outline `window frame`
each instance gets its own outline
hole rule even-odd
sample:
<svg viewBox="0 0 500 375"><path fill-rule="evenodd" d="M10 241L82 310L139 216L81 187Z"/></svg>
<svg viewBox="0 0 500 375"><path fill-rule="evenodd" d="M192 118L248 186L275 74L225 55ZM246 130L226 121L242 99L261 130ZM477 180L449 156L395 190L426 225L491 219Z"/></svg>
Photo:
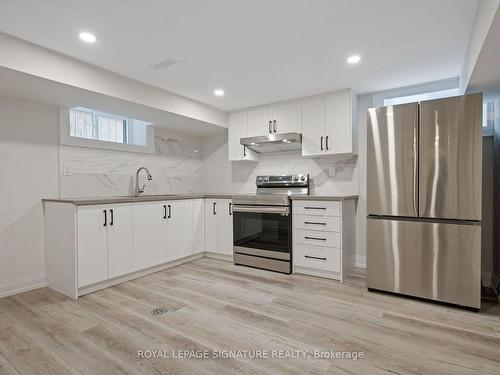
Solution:
<svg viewBox="0 0 500 375"><path fill-rule="evenodd" d="M120 143L87 138L77 137L70 135L70 108L60 108L60 144L71 146L112 150L117 151L124 151L142 153L152 154L155 152L154 147L154 126L151 125L146 127L146 145L140 145L128 143ZM98 111L89 110L97 115L101 115L105 117L112 117L127 121L126 132L127 141L131 139L131 133L130 120L123 117Z"/></svg>

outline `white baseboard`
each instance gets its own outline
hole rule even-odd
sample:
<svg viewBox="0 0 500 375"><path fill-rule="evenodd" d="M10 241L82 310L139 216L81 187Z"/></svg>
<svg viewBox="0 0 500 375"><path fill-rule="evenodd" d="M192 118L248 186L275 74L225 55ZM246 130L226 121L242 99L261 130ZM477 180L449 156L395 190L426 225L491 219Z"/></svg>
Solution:
<svg viewBox="0 0 500 375"><path fill-rule="evenodd" d="M0 298L1 298L17 294L36 289L47 286L46 279L42 276L38 276L34 278L30 277L19 278L0 285Z"/></svg>
<svg viewBox="0 0 500 375"><path fill-rule="evenodd" d="M205 257L232 262L233 262L233 255L229 255L217 253L209 252L205 252L204 255Z"/></svg>
<svg viewBox="0 0 500 375"><path fill-rule="evenodd" d="M361 268L366 269L366 256L356 255L355 265L357 268Z"/></svg>

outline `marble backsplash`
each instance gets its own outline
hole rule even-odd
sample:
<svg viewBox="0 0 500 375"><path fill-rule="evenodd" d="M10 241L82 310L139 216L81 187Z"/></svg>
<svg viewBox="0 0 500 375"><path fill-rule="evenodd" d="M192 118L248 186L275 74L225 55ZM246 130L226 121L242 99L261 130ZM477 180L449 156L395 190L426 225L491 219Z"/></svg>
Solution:
<svg viewBox="0 0 500 375"><path fill-rule="evenodd" d="M200 154L201 142L200 138L175 133L158 127L155 131L155 154L149 154L118 151L60 145L59 153L60 183L60 198L114 196L133 195L135 185L135 174L138 168L144 166L150 170L153 179L146 183L145 194L160 194L198 192L202 191L202 162ZM141 182L146 181L145 173L141 172Z"/></svg>
<svg viewBox="0 0 500 375"><path fill-rule="evenodd" d="M216 136L204 140L203 149L205 188L206 192L235 193L256 193L255 179L259 175L310 174L310 193L320 195L336 195L359 194L358 157L346 155L342 156L333 156L318 158L303 158L300 152L261 154L259 162L229 162L227 158L227 138ZM335 175L330 175L330 167L335 167Z"/></svg>

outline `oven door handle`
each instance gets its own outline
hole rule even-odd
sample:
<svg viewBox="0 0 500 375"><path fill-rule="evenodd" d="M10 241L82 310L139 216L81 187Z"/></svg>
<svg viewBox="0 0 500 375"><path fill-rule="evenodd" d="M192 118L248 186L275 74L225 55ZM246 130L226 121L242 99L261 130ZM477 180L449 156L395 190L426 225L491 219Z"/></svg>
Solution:
<svg viewBox="0 0 500 375"><path fill-rule="evenodd" d="M237 212L260 213L266 213L277 214L288 215L290 211L289 207L281 206L257 206L241 205L237 205L233 204L232 209L233 212Z"/></svg>

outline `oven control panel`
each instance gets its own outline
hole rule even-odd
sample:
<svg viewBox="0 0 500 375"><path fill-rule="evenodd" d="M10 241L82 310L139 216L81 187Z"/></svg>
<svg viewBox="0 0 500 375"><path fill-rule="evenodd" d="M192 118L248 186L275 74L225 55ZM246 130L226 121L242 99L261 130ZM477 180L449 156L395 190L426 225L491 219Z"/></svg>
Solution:
<svg viewBox="0 0 500 375"><path fill-rule="evenodd" d="M256 177L256 183L257 187L268 187L275 186L273 187L286 186L309 186L309 174L297 174L295 175L264 175Z"/></svg>

